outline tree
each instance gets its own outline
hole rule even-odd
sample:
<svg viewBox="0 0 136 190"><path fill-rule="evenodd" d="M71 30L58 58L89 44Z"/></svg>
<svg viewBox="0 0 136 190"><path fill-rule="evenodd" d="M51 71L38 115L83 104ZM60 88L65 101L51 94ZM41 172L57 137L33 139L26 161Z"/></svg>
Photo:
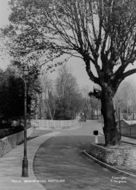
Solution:
<svg viewBox="0 0 136 190"><path fill-rule="evenodd" d="M136 73L136 68L129 69L128 65L133 64L136 59L135 44L136 46L136 4L135 0L56 0L21 0L11 0L11 8L12 10L10 18L11 23L10 30L12 35L16 36L16 42L20 42L20 46L14 46L14 50L19 51L24 54L33 51L46 50L46 58L54 59L56 57L60 55L65 54L82 58L85 64L87 74L93 82L100 86L99 90L95 89L92 93L93 95L101 100L102 112L104 120L104 125L105 145L114 145L119 144L120 136L115 119L115 112L113 104L113 98L121 82L130 75ZM25 51L20 51L25 44Z"/></svg>
<svg viewBox="0 0 136 190"><path fill-rule="evenodd" d="M37 63L29 61L25 63L24 62L20 62L15 60L13 60L11 65L10 66L11 69L14 73L15 77L16 77L24 82L26 82L26 85L28 97L31 97L31 102L29 106L29 110L31 110L31 114L28 115L31 116L32 116L36 114L37 102L37 95L41 93L41 86L39 76L40 71L39 69L39 65L37 65ZM24 84L23 85L24 87Z"/></svg>
<svg viewBox="0 0 136 190"><path fill-rule="evenodd" d="M1 118L7 120L20 119L23 117L24 113L24 86L23 81L19 78L16 77L13 71L8 68L5 72L2 73L3 80L0 83L0 112ZM30 110L31 98L27 93L27 108L28 114L30 114Z"/></svg>
<svg viewBox="0 0 136 190"><path fill-rule="evenodd" d="M79 94L78 86L76 82L76 80L68 70L68 69L65 65L60 69L59 74L59 75L56 80L56 90L57 102L56 100L57 105L55 114L55 118L58 119L74 119L76 116L78 112L79 114L81 107L81 103L82 97L80 93Z"/></svg>
<svg viewBox="0 0 136 190"><path fill-rule="evenodd" d="M40 88L39 79L37 78L37 74L33 73L31 69L29 69L27 77L26 75L24 80L23 73L19 72L20 63L16 62L12 63L14 64L9 65L7 69L5 71L1 71L0 76L1 76L0 87L0 113L1 117L7 120L10 119L21 119L24 115L24 81L25 80L26 80L27 88L27 113L29 117L33 116L35 109L36 94L39 93L40 93ZM17 67L14 66L16 65Z"/></svg>
<svg viewBox="0 0 136 190"><path fill-rule="evenodd" d="M119 108L121 110L119 111L126 113L128 117L128 113L134 114L134 111L136 111L136 94L135 96L136 91L136 87L134 85L133 87L132 81L128 80L129 81L124 81L120 86L114 98L115 106L117 112Z"/></svg>
<svg viewBox="0 0 136 190"><path fill-rule="evenodd" d="M44 110L45 113L43 114L45 115L47 119L49 119L53 120L56 112L56 100L55 89L54 89L55 87L53 86L53 82L48 76L46 72L45 74L43 74L41 78L42 94L43 98L42 96L44 102L42 102L45 109Z"/></svg>
<svg viewBox="0 0 136 190"><path fill-rule="evenodd" d="M82 109L85 114L87 119L95 119L97 118L98 120L98 116L102 115L101 114L101 107L100 100L99 100L93 96L89 97L91 96L88 96L90 90L89 90L90 88L86 86L87 87L82 88L81 90L83 98L83 107Z"/></svg>

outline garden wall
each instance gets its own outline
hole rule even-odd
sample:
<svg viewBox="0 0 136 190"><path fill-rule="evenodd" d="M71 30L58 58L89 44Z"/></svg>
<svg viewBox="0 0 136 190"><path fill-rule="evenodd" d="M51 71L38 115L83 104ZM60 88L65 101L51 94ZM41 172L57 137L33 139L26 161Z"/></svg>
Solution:
<svg viewBox="0 0 136 190"><path fill-rule="evenodd" d="M77 126L79 125L79 121L77 120L31 120L31 125L38 128L43 129L56 129L69 128L77 125Z"/></svg>
<svg viewBox="0 0 136 190"><path fill-rule="evenodd" d="M21 132L5 137L1 139L0 140L0 157L1 157L3 156L14 148L19 144L23 142L24 138L24 131L21 131ZM27 137L28 137L32 134L33 130L32 126L31 128L28 128L27 131Z"/></svg>

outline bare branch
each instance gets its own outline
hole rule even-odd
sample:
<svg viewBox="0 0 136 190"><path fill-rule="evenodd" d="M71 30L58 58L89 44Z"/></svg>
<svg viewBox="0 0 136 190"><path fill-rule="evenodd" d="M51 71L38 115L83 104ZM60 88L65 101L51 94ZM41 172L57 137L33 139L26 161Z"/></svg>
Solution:
<svg viewBox="0 0 136 190"><path fill-rule="evenodd" d="M123 74L121 77L121 80L123 80L127 77L131 75L136 73L136 69L130 69L132 70L127 71L124 73Z"/></svg>

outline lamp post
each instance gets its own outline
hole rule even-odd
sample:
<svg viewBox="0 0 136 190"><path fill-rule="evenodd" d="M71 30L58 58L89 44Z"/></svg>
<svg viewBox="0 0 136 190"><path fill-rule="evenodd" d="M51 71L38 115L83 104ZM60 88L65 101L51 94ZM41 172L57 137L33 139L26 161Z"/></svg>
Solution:
<svg viewBox="0 0 136 190"><path fill-rule="evenodd" d="M27 74L25 72L26 72L28 71L24 69L24 73L24 78L22 78L24 83L24 153L22 163L22 177L28 177L28 165L27 150L27 83L25 77Z"/></svg>

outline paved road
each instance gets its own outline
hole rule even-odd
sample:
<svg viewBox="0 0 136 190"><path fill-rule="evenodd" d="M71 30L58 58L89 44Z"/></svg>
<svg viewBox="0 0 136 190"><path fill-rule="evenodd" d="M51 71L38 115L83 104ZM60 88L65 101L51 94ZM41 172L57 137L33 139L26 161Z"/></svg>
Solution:
<svg viewBox="0 0 136 190"><path fill-rule="evenodd" d="M91 138L92 131L97 127L101 130L101 124L99 125L95 121L91 121L93 122L84 124L82 128L73 130L67 130L57 137L53 137L42 144L36 153L35 158L33 164L34 169L34 173L37 178L41 183L47 190L81 190L79 189L88 190L130 190L135 189L136 184L135 179L129 178L129 177L112 172L102 167L86 157L80 152L84 147L88 146L91 141L95 141L93 137Z"/></svg>

